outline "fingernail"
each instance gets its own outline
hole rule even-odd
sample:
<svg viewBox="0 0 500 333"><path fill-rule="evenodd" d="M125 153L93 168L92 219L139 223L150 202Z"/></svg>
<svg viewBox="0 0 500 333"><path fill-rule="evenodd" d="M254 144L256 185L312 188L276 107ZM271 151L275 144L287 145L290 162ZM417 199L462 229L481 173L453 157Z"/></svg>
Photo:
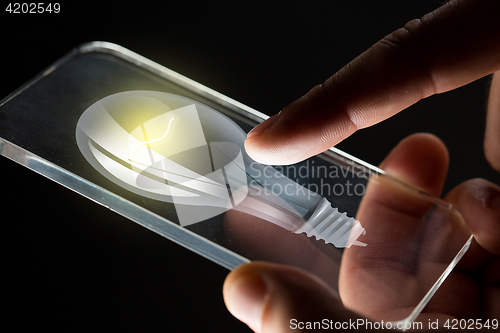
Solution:
<svg viewBox="0 0 500 333"><path fill-rule="evenodd" d="M267 288L261 276L254 273L248 273L235 280L229 290L228 305L229 309L234 316L246 324L255 331L260 331L264 306L267 296Z"/></svg>
<svg viewBox="0 0 500 333"><path fill-rule="evenodd" d="M279 113L269 118L261 123L255 127L247 134L247 138L253 135L265 133L276 121L281 113L281 110Z"/></svg>

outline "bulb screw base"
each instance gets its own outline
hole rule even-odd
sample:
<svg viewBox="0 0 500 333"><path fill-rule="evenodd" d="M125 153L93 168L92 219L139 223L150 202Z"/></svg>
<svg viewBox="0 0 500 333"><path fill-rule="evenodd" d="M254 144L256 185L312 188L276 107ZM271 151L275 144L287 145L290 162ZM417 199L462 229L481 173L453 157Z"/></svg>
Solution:
<svg viewBox="0 0 500 333"><path fill-rule="evenodd" d="M353 245L362 246L366 246L366 244L356 240L359 236L366 233L360 222L351 217L348 217L346 213L341 213L337 208L333 208L331 204L327 199L323 198L316 209L308 220L300 227L293 232L297 234L304 233L309 237L313 236L318 240L323 239L327 244L330 243L339 248L348 248Z"/></svg>

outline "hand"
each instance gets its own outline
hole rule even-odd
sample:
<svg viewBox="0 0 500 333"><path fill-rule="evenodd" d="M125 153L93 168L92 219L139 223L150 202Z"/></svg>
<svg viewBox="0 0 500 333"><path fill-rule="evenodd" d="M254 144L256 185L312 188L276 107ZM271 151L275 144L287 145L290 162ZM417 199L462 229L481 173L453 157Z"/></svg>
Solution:
<svg viewBox="0 0 500 333"><path fill-rule="evenodd" d="M250 132L245 144L248 154L257 162L273 165L292 164L317 154L335 145L359 129L374 125L426 97L454 89L494 72L500 70L500 20L498 16L500 4L497 0L471 0L465 1L453 1L418 20L411 21L402 28L385 37L322 84L314 88L307 94L283 109L280 113L263 122ZM486 156L495 169L500 169L500 117L498 96L494 96L490 103L485 139ZM496 77L494 84L499 84Z"/></svg>
<svg viewBox="0 0 500 333"><path fill-rule="evenodd" d="M468 3L464 1L451 3L422 19L420 24L411 22L407 27L412 33L401 30L385 38L319 87L283 110L277 122L275 117L257 127L246 142L248 152L261 162L276 164L292 163L317 153L340 141L358 128L366 127L386 118L428 95L452 89L497 70L499 66L500 45L493 43L500 31L496 18L487 19L498 12L498 2L478 1ZM444 199L455 204L462 213L475 239L469 251L435 296L441 301L428 304L429 318L495 318L500 312L500 277L494 272L500 270L500 188L486 181L477 179L463 183L450 192ZM256 331L269 332L297 331L290 329L290 319L301 321L320 321L325 318L339 322L362 318L359 314L344 307L333 290L315 277L294 268L262 263L253 263L238 268L228 276L224 289L225 300L231 312ZM439 197L448 164L446 150L441 142L433 136L419 134L408 138L398 145L382 164L382 168L394 176ZM500 75L495 75L492 82L488 111L488 120L485 139L485 153L491 165L500 171L500 93ZM380 304L361 303L361 308L357 307L358 302L348 303L356 296L342 295L344 304L368 316L378 316L374 311ZM425 160L434 162L416 166L411 160L427 153ZM447 38L456 34L459 26L467 26L469 31L462 33L462 39ZM314 110L317 116L301 119L300 115ZM449 57L457 48L461 50L461 57ZM426 69L411 67L416 63L423 63L427 64ZM391 44L398 37L405 41ZM461 68L460 72L454 72L453 67ZM476 23L467 25L468 19Z"/></svg>
<svg viewBox="0 0 500 333"><path fill-rule="evenodd" d="M375 265L369 264L369 260L359 260L357 252L364 251L354 247L347 250L343 258L339 283L340 301L337 291L323 281L333 272L319 271L321 279L299 269L270 263L256 262L238 267L228 277L224 286L224 298L230 311L257 332L293 332L290 320L294 319L298 322L320 322L324 319L342 323L367 317L380 321L406 312L405 303L413 301L414 293L408 293L414 288L405 286L422 282L411 274L405 274L405 265L386 265L390 254L379 259ZM442 324L449 318L497 319L500 312L500 275L493 273L500 270L500 204L500 187L484 180L476 179L460 184L444 198L455 204L462 212L469 228L475 236L471 247L416 321L426 323L437 320ZM381 165L389 174L436 196L440 195L448 164L447 150L439 139L429 134L414 134L401 142L389 155ZM381 201L381 189L368 187L358 214L360 220L367 209L380 208L379 204L371 204L375 200ZM460 225L455 233L442 240L450 243L457 240L462 243ZM368 235L363 239L373 247L368 254L373 254L374 242L378 235ZM305 244L298 242L299 254L312 252ZM319 257L319 266L328 266L327 259ZM284 231L277 227L271 238L281 240L286 238L276 236L275 232ZM240 225L251 225L238 216L237 220ZM274 228L274 225L264 222L264 228ZM403 214L407 218L413 214ZM389 210L390 215L396 211ZM385 218L388 213L382 213Z"/></svg>

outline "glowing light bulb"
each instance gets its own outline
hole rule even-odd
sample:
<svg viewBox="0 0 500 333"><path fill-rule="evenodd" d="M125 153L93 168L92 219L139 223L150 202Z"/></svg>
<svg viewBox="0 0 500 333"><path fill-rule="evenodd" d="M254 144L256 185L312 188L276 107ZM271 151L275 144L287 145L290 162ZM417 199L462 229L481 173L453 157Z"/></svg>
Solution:
<svg viewBox="0 0 500 333"><path fill-rule="evenodd" d="M88 108L80 117L76 131L77 144L84 157L101 174L118 185L137 194L157 200L173 203L181 226L197 223L231 209L235 209L267 220L295 233L305 233L310 237L315 237L340 248L353 245L366 246L356 239L365 232L359 222L334 208L327 199L305 188L273 169L271 175L268 167L261 165L250 159L244 150L245 132L234 122L219 112L199 102L183 97L167 93L147 91L129 91L105 97ZM269 189L277 185L288 189L278 196Z"/></svg>

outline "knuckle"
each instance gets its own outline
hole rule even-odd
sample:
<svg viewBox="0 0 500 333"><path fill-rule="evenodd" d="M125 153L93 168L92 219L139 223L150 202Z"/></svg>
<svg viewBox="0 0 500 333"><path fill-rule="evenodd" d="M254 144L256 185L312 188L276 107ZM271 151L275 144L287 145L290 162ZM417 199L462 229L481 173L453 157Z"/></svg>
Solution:
<svg viewBox="0 0 500 333"><path fill-rule="evenodd" d="M395 48L410 51L414 50L416 48L416 44L418 44L418 36L423 24L420 19L416 19L409 22L403 27L394 31L388 35L383 38L379 43L390 48Z"/></svg>

